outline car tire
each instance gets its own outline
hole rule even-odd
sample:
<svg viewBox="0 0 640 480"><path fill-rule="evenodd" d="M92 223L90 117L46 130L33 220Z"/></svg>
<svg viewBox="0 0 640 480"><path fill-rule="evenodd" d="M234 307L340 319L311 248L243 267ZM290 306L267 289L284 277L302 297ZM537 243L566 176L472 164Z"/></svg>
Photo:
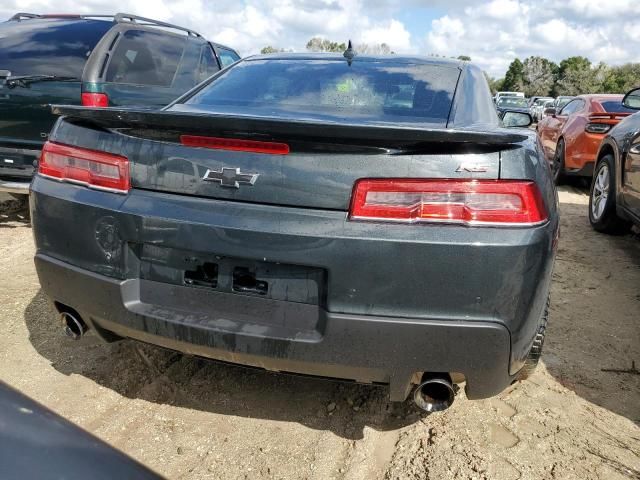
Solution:
<svg viewBox="0 0 640 480"><path fill-rule="evenodd" d="M564 173L565 165L565 143L563 139L560 139L557 144L552 164L552 168L553 180L556 185L559 185L563 183L565 177Z"/></svg>
<svg viewBox="0 0 640 480"><path fill-rule="evenodd" d="M616 211L615 172L615 163L613 155L607 154L600 159L595 168L593 178L591 183L589 201L589 220L592 226L596 231L604 233L621 235L627 233L631 227L631 223L619 218Z"/></svg>
<svg viewBox="0 0 640 480"><path fill-rule="evenodd" d="M548 318L550 301L549 297L548 297L537 332L530 350L522 368L520 370L517 375L517 380L524 380L530 377L535 371L541 357L548 322Z"/></svg>

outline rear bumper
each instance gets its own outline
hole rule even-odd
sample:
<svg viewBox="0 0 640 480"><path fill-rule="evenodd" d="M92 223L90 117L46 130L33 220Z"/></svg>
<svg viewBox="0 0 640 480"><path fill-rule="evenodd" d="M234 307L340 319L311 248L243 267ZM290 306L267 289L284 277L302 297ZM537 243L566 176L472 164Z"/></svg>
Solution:
<svg viewBox="0 0 640 480"><path fill-rule="evenodd" d="M510 332L498 323L483 321L448 321L339 314L320 310L317 326L306 335L287 336L286 329L273 325L240 323L225 317L224 313L238 296L137 279L118 280L84 270L39 253L35 259L39 279L45 293L54 300L74 308L97 333L108 339L110 333L194 355L276 371L297 373L372 383L389 384L391 401L403 401L409 393L416 372L460 372L466 376L466 394L471 400L497 395L514 380L509 374ZM246 297L247 306L256 316L273 308L268 299ZM280 302L286 317L295 318L305 313L298 303ZM208 311L200 315L184 311L185 303L205 305Z"/></svg>
<svg viewBox="0 0 640 480"><path fill-rule="evenodd" d="M410 228L400 225L348 221L345 212L306 209L214 200L133 189L126 195L111 194L35 176L31 189L31 215L41 284L48 296L77 310L99 332L106 331L198 355L277 370L371 382L390 383L392 399L403 399L412 376L420 372L458 372L466 375L469 398L493 396L507 386L526 360L546 305L553 263L553 242L559 219L554 211L548 223L534 228L489 229L454 226L429 226ZM265 296L233 291L231 270L246 266L268 270L269 289ZM217 265L219 284L208 289L186 284L186 271L207 262Z"/></svg>
<svg viewBox="0 0 640 480"><path fill-rule="evenodd" d="M28 195L29 193L30 181L20 181L4 180L0 178L0 192L15 194L19 194Z"/></svg>
<svg viewBox="0 0 640 480"><path fill-rule="evenodd" d="M35 170L34 163L39 158L40 150L24 148L18 148L0 145L0 192L28 195L31 180Z"/></svg>

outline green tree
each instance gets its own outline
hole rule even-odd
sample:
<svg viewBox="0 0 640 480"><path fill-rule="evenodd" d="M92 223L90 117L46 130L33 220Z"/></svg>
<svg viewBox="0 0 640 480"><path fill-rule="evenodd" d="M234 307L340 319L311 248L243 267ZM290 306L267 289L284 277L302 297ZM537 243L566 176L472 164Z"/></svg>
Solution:
<svg viewBox="0 0 640 480"><path fill-rule="evenodd" d="M601 64L593 68L590 61L587 58L579 56L574 56L561 61L559 66L558 79L554 88L554 93L558 95L576 95L588 93L597 93L602 91L602 85L606 71L606 65Z"/></svg>
<svg viewBox="0 0 640 480"><path fill-rule="evenodd" d="M284 49L276 48L269 45L262 48L260 52L262 53L260 54L266 54L279 53L284 51Z"/></svg>
<svg viewBox="0 0 640 480"><path fill-rule="evenodd" d="M555 84L556 77L558 70L558 66L552 62L545 58L537 56L532 56L523 61L523 80L524 92L526 96L549 96Z"/></svg>
<svg viewBox="0 0 640 480"><path fill-rule="evenodd" d="M394 54L389 45L385 43L377 44L370 44L362 43L355 46L355 51L360 54L383 55Z"/></svg>
<svg viewBox="0 0 640 480"><path fill-rule="evenodd" d="M579 56L573 56L565 59L560 62L558 74L561 79L567 72L571 70L580 71L584 71L591 67L591 63L589 59L585 57Z"/></svg>
<svg viewBox="0 0 640 480"><path fill-rule="evenodd" d="M460 55L456 58L459 60L464 61L471 61L471 57L466 55Z"/></svg>
<svg viewBox="0 0 640 480"><path fill-rule="evenodd" d="M502 83L502 88L507 91L522 91L524 88L524 64L517 58L513 60L509 66Z"/></svg>
<svg viewBox="0 0 640 480"><path fill-rule="evenodd" d="M332 42L332 41L318 37L314 37L308 41L306 45L306 49L312 52L344 52L347 48L345 43Z"/></svg>
<svg viewBox="0 0 640 480"><path fill-rule="evenodd" d="M640 85L640 63L629 63L615 67L610 67L602 83L603 91L607 93L625 93L629 90Z"/></svg>

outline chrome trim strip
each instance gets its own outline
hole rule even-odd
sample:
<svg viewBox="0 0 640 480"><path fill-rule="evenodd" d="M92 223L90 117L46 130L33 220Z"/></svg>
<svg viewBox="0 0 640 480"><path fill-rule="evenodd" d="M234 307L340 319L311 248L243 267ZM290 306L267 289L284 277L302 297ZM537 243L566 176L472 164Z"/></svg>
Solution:
<svg viewBox="0 0 640 480"><path fill-rule="evenodd" d="M454 226L459 226L472 227L476 226L483 227L493 227L508 228L512 227L519 228L528 228L540 226L549 223L548 218L539 222L527 223L484 222L480 221L463 221L423 219L400 219L372 217L351 216L347 215L347 220L366 221L389 223L406 224L412 225L415 224L446 224Z"/></svg>
<svg viewBox="0 0 640 480"><path fill-rule="evenodd" d="M28 195L29 193L30 182L8 181L0 180L0 192L3 192L17 194L23 194Z"/></svg>

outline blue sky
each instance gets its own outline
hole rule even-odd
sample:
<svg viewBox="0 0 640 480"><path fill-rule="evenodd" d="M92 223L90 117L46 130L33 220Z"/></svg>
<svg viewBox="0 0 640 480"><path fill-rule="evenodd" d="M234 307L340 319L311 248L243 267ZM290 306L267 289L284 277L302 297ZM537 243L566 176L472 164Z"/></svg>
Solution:
<svg viewBox="0 0 640 480"><path fill-rule="evenodd" d="M417 6L406 9L399 10L395 17L403 23L411 34L413 38L418 38L425 35L430 29L432 21L443 16L448 12L445 9L436 7L425 7Z"/></svg>
<svg viewBox="0 0 640 480"><path fill-rule="evenodd" d="M352 40L356 43L387 43L397 53L434 54L447 56L468 55L492 76L502 77L511 60L539 54L557 62L571 55L583 55L595 62L603 61L613 65L629 62L640 62L640 27L637 19L640 0L499 0L481 1L459 0L218 0L105 0L1 0L0 17L7 18L17 11L68 13L106 13L127 12L172 22L193 28L208 38L234 47L243 55L255 54L266 45L303 52L306 42L315 35L338 41Z"/></svg>

